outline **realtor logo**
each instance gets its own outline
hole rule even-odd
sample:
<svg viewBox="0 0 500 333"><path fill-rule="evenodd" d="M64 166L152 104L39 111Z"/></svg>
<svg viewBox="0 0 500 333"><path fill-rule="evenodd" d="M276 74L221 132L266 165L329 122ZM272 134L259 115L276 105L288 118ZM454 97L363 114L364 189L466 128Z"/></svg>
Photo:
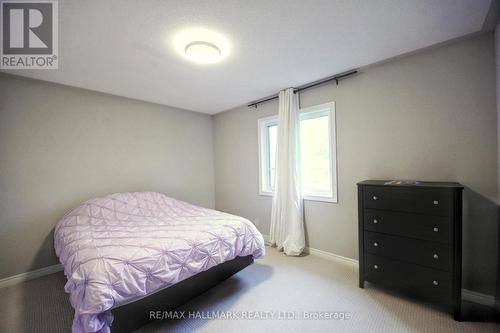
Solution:
<svg viewBox="0 0 500 333"><path fill-rule="evenodd" d="M1 6L1 35L2 39L0 57L0 69L57 69L58 65L58 14L57 1L51 1L47 0L39 1L14 1L0 0Z"/></svg>

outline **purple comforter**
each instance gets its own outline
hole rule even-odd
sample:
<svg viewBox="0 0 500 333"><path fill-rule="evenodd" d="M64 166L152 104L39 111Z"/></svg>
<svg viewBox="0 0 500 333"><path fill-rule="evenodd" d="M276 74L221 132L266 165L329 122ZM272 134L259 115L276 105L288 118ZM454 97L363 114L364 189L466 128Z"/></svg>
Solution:
<svg viewBox="0 0 500 333"><path fill-rule="evenodd" d="M75 310L73 332L109 332L112 321L110 309L141 298L238 256L252 255L256 259L265 255L264 239L251 222L240 217L193 205L153 192L115 194L90 200L66 214L55 228L55 249L68 280L65 289L70 295L70 301Z"/></svg>

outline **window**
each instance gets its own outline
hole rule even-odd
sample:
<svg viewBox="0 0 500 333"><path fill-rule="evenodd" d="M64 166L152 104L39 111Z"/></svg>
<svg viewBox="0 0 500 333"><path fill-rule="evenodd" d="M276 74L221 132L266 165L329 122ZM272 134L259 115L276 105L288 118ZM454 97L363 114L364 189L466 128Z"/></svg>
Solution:
<svg viewBox="0 0 500 333"><path fill-rule="evenodd" d="M300 141L301 159L300 163L302 187L302 191L305 199L310 200L337 202L335 123L335 107L333 102L300 110ZM258 119L259 137L260 179L259 189L261 195L272 195L274 183L278 117L274 116Z"/></svg>

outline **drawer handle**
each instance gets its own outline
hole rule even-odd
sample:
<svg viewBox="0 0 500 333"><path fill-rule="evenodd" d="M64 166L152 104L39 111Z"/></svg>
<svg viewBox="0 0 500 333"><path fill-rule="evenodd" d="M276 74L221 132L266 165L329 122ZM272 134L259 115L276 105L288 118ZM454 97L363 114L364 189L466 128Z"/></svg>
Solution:
<svg viewBox="0 0 500 333"><path fill-rule="evenodd" d="M379 267L379 266L375 264L374 266L373 264L373 268L377 270Z"/></svg>
<svg viewBox="0 0 500 333"><path fill-rule="evenodd" d="M434 200L433 203L434 205L438 205L439 203L439 201L438 200Z"/></svg>
<svg viewBox="0 0 500 333"><path fill-rule="evenodd" d="M433 285L438 286L436 285L440 285L439 284L437 280L434 280L433 283Z"/></svg>
<svg viewBox="0 0 500 333"><path fill-rule="evenodd" d="M374 241L373 246L378 247L378 243L376 241L375 243Z"/></svg>
<svg viewBox="0 0 500 333"><path fill-rule="evenodd" d="M434 227L433 230L434 232L438 232L439 231L438 227Z"/></svg>
<svg viewBox="0 0 500 333"><path fill-rule="evenodd" d="M378 199L377 196L373 196L373 200L376 201Z"/></svg>
<svg viewBox="0 0 500 333"><path fill-rule="evenodd" d="M439 258L438 254L435 253L433 256L434 259L438 259Z"/></svg>
<svg viewBox="0 0 500 333"><path fill-rule="evenodd" d="M377 224L378 222L377 218L376 220L375 218L373 221L374 224Z"/></svg>

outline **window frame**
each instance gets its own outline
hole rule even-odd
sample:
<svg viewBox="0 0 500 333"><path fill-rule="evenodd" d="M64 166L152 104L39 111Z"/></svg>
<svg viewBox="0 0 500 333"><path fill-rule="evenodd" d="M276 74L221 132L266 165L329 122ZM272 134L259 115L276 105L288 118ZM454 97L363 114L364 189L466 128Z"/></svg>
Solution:
<svg viewBox="0 0 500 333"><path fill-rule="evenodd" d="M278 116L268 116L270 117L258 118L258 138L259 160L259 195L269 196L273 196L273 190L270 188L264 188L263 180L263 168L270 170L268 155L269 157L269 141L268 132L266 131L269 126L278 125ZM271 178L269 175L267 177Z"/></svg>
<svg viewBox="0 0 500 333"><path fill-rule="evenodd" d="M336 134L336 118L335 101L330 102L299 109L299 113L313 113L328 110L330 120L329 123L329 138L331 179L332 193L331 197L305 195L303 196L304 200L334 203L338 203L338 175L337 168L338 166ZM258 118L258 139L259 161L259 195L268 196L273 196L273 191L263 187L263 168L269 169L268 134L264 137L263 132L268 126L277 125L278 123L278 115L273 116Z"/></svg>

